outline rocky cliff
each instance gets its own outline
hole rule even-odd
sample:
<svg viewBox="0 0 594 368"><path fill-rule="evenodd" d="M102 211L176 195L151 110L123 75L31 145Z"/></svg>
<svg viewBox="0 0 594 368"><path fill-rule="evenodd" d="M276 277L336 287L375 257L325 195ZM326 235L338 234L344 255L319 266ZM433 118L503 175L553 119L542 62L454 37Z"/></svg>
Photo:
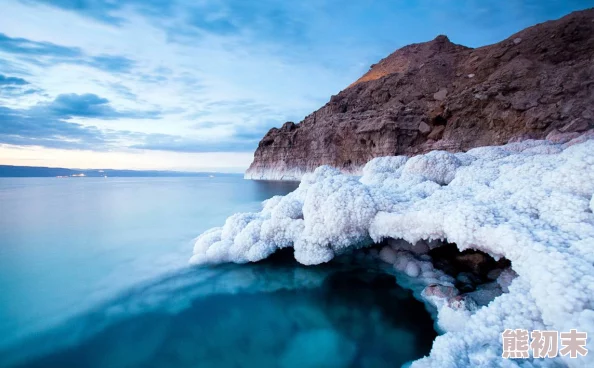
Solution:
<svg viewBox="0 0 594 368"><path fill-rule="evenodd" d="M272 128L260 142L253 161L245 176L250 179L297 180L305 173L325 164L336 167L347 173L355 173L373 157L393 155L415 155L433 150L464 151L477 146L498 145L512 141L532 138L541 139L581 132L594 128L594 8L528 28L496 44L474 49L452 43L446 36L438 36L432 41L403 47L371 67L365 75L330 100L325 106L309 115L300 123L287 122L280 129Z"/></svg>

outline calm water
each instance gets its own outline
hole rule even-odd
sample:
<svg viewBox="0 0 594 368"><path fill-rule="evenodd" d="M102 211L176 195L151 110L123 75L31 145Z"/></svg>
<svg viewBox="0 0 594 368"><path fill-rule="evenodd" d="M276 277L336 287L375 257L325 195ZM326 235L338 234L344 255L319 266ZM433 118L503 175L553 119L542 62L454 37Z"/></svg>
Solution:
<svg viewBox="0 0 594 368"><path fill-rule="evenodd" d="M244 181L240 176L215 178L162 178L0 179L0 366L57 367L245 367L347 366L393 367L428 353L433 337L432 322L420 303L390 277L337 263L320 267L303 267L284 258L251 265L187 268L194 237L208 228L220 225L233 212L258 210L263 199L295 189L294 183Z"/></svg>

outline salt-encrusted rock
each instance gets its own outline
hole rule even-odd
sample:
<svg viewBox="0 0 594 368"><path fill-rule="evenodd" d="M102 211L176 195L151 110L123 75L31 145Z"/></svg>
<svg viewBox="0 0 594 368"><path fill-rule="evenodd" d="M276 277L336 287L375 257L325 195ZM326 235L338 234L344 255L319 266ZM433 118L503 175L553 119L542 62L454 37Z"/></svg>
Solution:
<svg viewBox="0 0 594 368"><path fill-rule="evenodd" d="M439 285L440 284L433 284L426 287L423 291L424 296L429 297L433 297L441 299L445 299L447 300L456 296L460 293L455 287Z"/></svg>
<svg viewBox="0 0 594 368"><path fill-rule="evenodd" d="M389 246L384 246L379 253L379 258L383 261L390 264L394 264L397 260L397 256L396 251L395 251Z"/></svg>
<svg viewBox="0 0 594 368"><path fill-rule="evenodd" d="M421 271L421 270L419 266L416 262L408 262L408 263L404 271L405 271L406 274L411 277L418 277Z"/></svg>
<svg viewBox="0 0 594 368"><path fill-rule="evenodd" d="M425 261L432 261L432 257L430 255L426 254L421 254L420 256L419 254L419 259Z"/></svg>
<svg viewBox="0 0 594 368"><path fill-rule="evenodd" d="M447 306L455 310L470 311L474 311L478 309L477 303L467 294L462 294L449 298L447 302Z"/></svg>
<svg viewBox="0 0 594 368"><path fill-rule="evenodd" d="M409 255L401 252L399 252L398 255L396 262L395 261L393 265L395 270L401 272L405 272L405 270L408 264L412 259Z"/></svg>
<svg viewBox="0 0 594 368"><path fill-rule="evenodd" d="M497 297L501 295L503 291L497 282L493 282L495 283L491 283L479 286L476 291L471 292L466 295L472 299L478 306L486 306Z"/></svg>
<svg viewBox="0 0 594 368"><path fill-rule="evenodd" d="M490 280L497 280L497 279L501 274L503 270L498 268L492 270L487 273L487 278Z"/></svg>
<svg viewBox="0 0 594 368"><path fill-rule="evenodd" d="M472 287L479 284L481 281L478 277L471 273L467 272L462 272L457 275L456 279L460 282L464 284L468 285Z"/></svg>
<svg viewBox="0 0 594 368"><path fill-rule="evenodd" d="M434 270L433 264L430 262L419 260L418 260L417 264L422 272L424 273L429 272L433 272Z"/></svg>
<svg viewBox="0 0 594 368"><path fill-rule="evenodd" d="M504 292L509 292L509 287L512 283L514 279L518 276L516 272L511 269L507 269L505 270L504 270L496 280L496 281L501 287Z"/></svg>
<svg viewBox="0 0 594 368"><path fill-rule="evenodd" d="M555 143L565 143L571 140L580 136L580 133L577 132L563 133L558 130L554 129L556 130L551 131L546 137L547 140L552 142Z"/></svg>
<svg viewBox="0 0 594 368"><path fill-rule="evenodd" d="M394 239L390 238L389 240L388 238L388 244L395 250L409 250L412 248L412 244L411 244L403 239Z"/></svg>
<svg viewBox="0 0 594 368"><path fill-rule="evenodd" d="M425 241L424 240L420 240L414 244L410 249L414 254L419 255L425 254L429 251L429 247Z"/></svg>
<svg viewBox="0 0 594 368"><path fill-rule="evenodd" d="M443 150L453 152L466 151L474 147L504 144L514 139L543 139L555 129L566 133L594 128L594 95L588 82L594 80L592 61L594 57L594 9L574 13L555 21L546 22L526 29L499 43L474 49L451 43L446 36L439 36L432 41L403 47L374 65L365 75L330 100L326 105L304 118L299 124L287 123L280 128L273 128L263 137L255 153L253 162L246 173L246 178L297 180L320 165L331 165L346 173L360 174L360 170L371 158L385 156L416 155L434 150Z"/></svg>
<svg viewBox="0 0 594 368"><path fill-rule="evenodd" d="M430 240L426 241L426 242L430 249L432 249L440 247L446 244L445 243L443 240L437 239L433 239L435 240Z"/></svg>
<svg viewBox="0 0 594 368"><path fill-rule="evenodd" d="M404 166L402 171L403 175L416 176L420 176L426 179L442 185L449 184L454 178L457 168L461 166L462 164L456 156L448 152L442 151L433 151L423 155L415 156L409 159Z"/></svg>
<svg viewBox="0 0 594 368"><path fill-rule="evenodd" d="M435 339L430 356L413 363L413 367L503 366L514 362L501 359L501 333L507 328L567 331L572 328L582 331L594 331L594 258L592 250L594 238L594 134L585 133L563 144L534 140L519 141L497 147L486 147L456 154L431 153L415 159L401 160L395 165L383 165L393 160L374 160L372 168L360 179L343 174L325 165L304 177L298 189L284 197L266 202L263 211L231 216L222 227L207 231L197 239L191 262L197 264L232 262L241 263L260 260L283 248L292 247L297 261L310 265L327 262L337 256L390 239L402 239L412 244L425 239L447 239L445 253L454 259L458 251L469 254L481 251L493 257L491 269L513 266L502 271L496 280L503 293L481 308L476 308L476 303L469 295L454 297L437 310L437 324L444 333ZM439 272L409 250L393 249L397 256L393 268L409 275L406 281L421 291L427 284L439 283L431 279ZM577 366L594 367L594 355L587 355ZM559 366L569 365L573 360L563 357L551 362ZM428 254L438 263L441 248L435 248ZM478 287L482 298L487 292L493 294L495 289ZM525 364L531 366L541 364L528 357ZM594 349L594 341L587 341L588 350ZM372 248L376 261L379 252ZM424 280L424 273L432 277Z"/></svg>

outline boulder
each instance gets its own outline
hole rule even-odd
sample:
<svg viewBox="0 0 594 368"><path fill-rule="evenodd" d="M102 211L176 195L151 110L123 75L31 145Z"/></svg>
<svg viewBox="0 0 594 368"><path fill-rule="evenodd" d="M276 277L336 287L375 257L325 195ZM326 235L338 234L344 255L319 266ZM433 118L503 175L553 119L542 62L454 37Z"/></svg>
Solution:
<svg viewBox="0 0 594 368"><path fill-rule="evenodd" d="M438 101L442 101L446 99L447 93L448 92L446 88L441 88L438 92L434 93L433 98Z"/></svg>
<svg viewBox="0 0 594 368"><path fill-rule="evenodd" d="M434 128L428 136L428 139L436 140L436 141L441 139L445 130L445 126L441 125L439 125Z"/></svg>
<svg viewBox="0 0 594 368"><path fill-rule="evenodd" d="M423 133L421 134L426 134L430 132L431 130L431 126L430 126L426 123L423 121L421 121L418 128L419 132Z"/></svg>

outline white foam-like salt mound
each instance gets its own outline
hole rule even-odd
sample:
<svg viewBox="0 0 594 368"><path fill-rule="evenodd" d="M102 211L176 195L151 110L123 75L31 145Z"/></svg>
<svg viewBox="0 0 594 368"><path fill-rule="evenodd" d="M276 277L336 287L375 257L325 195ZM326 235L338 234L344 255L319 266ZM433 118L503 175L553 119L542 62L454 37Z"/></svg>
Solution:
<svg viewBox="0 0 594 368"><path fill-rule="evenodd" d="M276 197L266 202L262 212L235 215L229 218L223 227L211 230L198 237L191 263L248 262L263 259L279 248L293 247L297 261L306 264L323 263L352 248L362 247L386 238L399 239L415 244L420 240L446 239L456 244L460 250L471 248L483 251L495 257L507 257L518 275L508 287L509 291L490 302L488 306L472 310L445 305L439 306L438 323L447 332L435 340L430 356L414 362L413 367L506 366L545 366L566 365L580 367L594 366L594 353L582 358L507 360L501 358L501 334L505 328L542 329L565 331L576 329L594 334L594 136L581 136L562 145L544 141L527 141L496 147L482 147L462 153L433 152L408 159L402 156L373 159L364 167L362 179L346 176L329 167L320 167L314 173L305 175L298 189L284 197ZM435 276L434 270L421 268L422 264L399 259L405 252L384 250L378 255L412 277ZM590 337L587 347L592 352L594 345ZM410 248L407 254L416 254Z"/></svg>
<svg viewBox="0 0 594 368"><path fill-rule="evenodd" d="M299 168L288 168L283 166L275 168L267 169L251 169L247 171L244 176L245 179L258 180L268 180L291 181L297 181L304 175L305 171Z"/></svg>

